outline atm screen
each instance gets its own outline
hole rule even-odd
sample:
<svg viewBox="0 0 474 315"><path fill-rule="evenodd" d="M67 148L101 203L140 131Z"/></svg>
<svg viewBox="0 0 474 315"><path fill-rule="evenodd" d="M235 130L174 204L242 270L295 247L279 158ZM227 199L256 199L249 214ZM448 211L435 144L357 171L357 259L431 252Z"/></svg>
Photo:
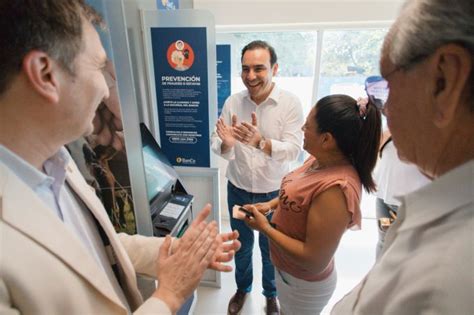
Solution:
<svg viewBox="0 0 474 315"><path fill-rule="evenodd" d="M167 158L161 150L161 149L145 125L141 122L140 126L142 139L142 148L144 163L148 200L152 203L162 192L171 191L171 187L175 184L178 178L178 175Z"/></svg>

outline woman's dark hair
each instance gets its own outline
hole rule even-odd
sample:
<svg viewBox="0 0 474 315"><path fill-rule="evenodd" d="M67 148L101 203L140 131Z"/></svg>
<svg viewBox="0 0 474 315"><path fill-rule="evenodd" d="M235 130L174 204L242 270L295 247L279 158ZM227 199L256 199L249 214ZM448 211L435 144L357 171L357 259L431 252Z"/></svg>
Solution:
<svg viewBox="0 0 474 315"><path fill-rule="evenodd" d="M381 134L381 113L376 107L369 103L365 112L365 116L361 117L356 100L349 96L340 94L325 96L316 103L316 121L320 132L329 132L335 139L339 149L351 162L355 168L361 180L364 189L368 192L372 192L376 190L376 186L372 176L372 172L377 160L377 155Z"/></svg>

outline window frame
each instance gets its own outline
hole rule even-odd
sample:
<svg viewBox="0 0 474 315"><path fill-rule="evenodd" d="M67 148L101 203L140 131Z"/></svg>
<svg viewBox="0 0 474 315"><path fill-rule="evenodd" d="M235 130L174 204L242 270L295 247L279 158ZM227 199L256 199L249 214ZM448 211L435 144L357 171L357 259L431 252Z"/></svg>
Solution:
<svg viewBox="0 0 474 315"><path fill-rule="evenodd" d="M393 20L384 20L386 21L348 22L335 22L313 23L279 24L240 25L216 25L216 40L223 34L239 33L282 32L294 32L298 31L305 32L316 32L317 37L316 44L315 63L312 91L311 103L315 104L317 100L319 92L322 51L323 46L324 34L327 31L347 30L349 31L388 28L392 25Z"/></svg>

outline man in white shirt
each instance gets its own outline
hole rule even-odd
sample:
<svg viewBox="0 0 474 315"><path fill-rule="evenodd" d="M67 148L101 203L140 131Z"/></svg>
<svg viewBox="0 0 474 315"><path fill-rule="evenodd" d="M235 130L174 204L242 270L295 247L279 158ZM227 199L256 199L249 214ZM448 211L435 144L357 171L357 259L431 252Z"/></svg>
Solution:
<svg viewBox="0 0 474 315"><path fill-rule="evenodd" d="M235 240L237 233L217 234L216 222L204 223L211 207L205 207L180 240L175 240L116 233L104 208L92 188L88 186L64 146L82 136L91 134L94 128L93 119L99 103L110 95L103 73L107 59L94 24L101 24L101 18L81 0L0 1L0 116L0 314L9 314L170 314L175 313L197 286L207 267L229 272L231 268L220 263L231 259L234 251L238 249L238 240L226 245L226 240ZM136 273L158 278L159 286L150 298L144 301L137 288Z"/></svg>
<svg viewBox="0 0 474 315"><path fill-rule="evenodd" d="M455 315L474 314L474 243L474 32L474 5L472 0L409 0L404 4L402 11L386 37L381 56L381 72L389 84L390 92L385 107L388 125L400 158L417 165L433 182L401 198L401 204L396 221L387 232L381 256L372 269L359 285L334 306L331 314L450 314Z"/></svg>
<svg viewBox="0 0 474 315"><path fill-rule="evenodd" d="M374 170L374 178L377 185L376 197L376 215L378 231L378 241L376 247L376 260L380 255L384 242L386 231L389 227L401 204L397 197L405 195L418 189L432 181L422 173L419 170L414 164L403 162L399 158L391 137L390 130L385 130L384 135L386 138L379 151L379 159Z"/></svg>
<svg viewBox="0 0 474 315"><path fill-rule="evenodd" d="M226 101L212 137L212 150L229 161L226 175L228 179L228 208L231 215L231 228L239 231L242 247L235 257L237 292L230 300L228 310L229 314L237 314L243 306L247 293L251 291L253 278L252 259L252 252L254 241L254 232L242 221L232 218L232 209L234 205L253 204L270 200L277 197L281 179L289 170L289 163L296 159L301 150L302 138L301 128L304 122L300 101L296 96L277 87L272 80L278 69L277 58L274 48L264 41L253 41L243 48L241 57L242 67L242 80L247 90L230 96ZM268 241L264 235L260 233L259 241L262 257L262 275L263 293L267 301L266 314L275 314L279 312L274 281L274 268L269 258Z"/></svg>

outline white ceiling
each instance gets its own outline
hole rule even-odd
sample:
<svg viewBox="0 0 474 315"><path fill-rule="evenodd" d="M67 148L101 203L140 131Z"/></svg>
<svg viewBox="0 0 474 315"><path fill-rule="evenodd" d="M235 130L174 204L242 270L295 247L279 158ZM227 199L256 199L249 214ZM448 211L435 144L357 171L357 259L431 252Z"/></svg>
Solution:
<svg viewBox="0 0 474 315"><path fill-rule="evenodd" d="M375 3L402 3L406 0L193 0L194 5L200 5L204 3L207 5L212 4L217 4L221 5L227 3L232 3L236 2L243 3L251 3L258 4L263 3L276 4L280 4L284 3L294 5L301 3L336 3L334 2L342 3L346 2L351 3L355 3L359 2L364 3L370 2Z"/></svg>
<svg viewBox="0 0 474 315"><path fill-rule="evenodd" d="M392 21L396 16L403 0L292 0L194 0L194 8L208 10L212 12L215 17L216 25L249 25L272 24L319 23L326 23L388 21Z"/></svg>

